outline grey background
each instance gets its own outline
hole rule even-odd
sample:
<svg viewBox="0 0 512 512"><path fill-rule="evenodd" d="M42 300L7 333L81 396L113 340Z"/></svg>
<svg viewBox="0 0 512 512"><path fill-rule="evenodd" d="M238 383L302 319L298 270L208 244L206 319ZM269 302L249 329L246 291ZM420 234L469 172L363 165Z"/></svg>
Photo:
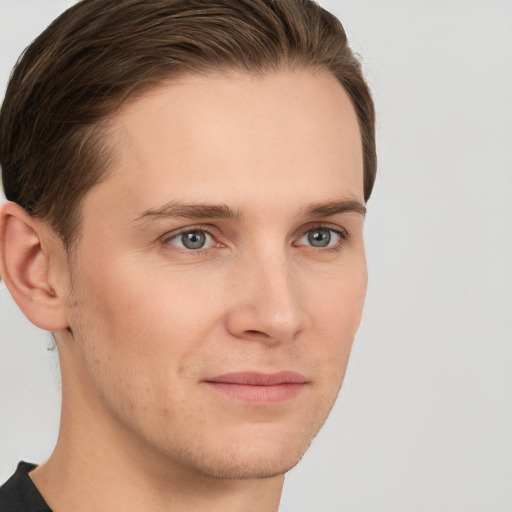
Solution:
<svg viewBox="0 0 512 512"><path fill-rule="evenodd" d="M342 393L329 420L300 465L287 476L281 509L285 512L510 512L512 508L512 295L512 2L508 0L326 0L319 2L340 16L356 50L362 54L365 69L374 92L378 113L379 174L366 225L370 281L362 328L357 338ZM57 434L60 393L57 354L46 349L51 345L50 336L31 326L17 309L4 287L0 284L0 482L6 479L19 459L41 462L49 455ZM73 2L61 0L0 0L0 88L2 92L17 55L56 15Z"/></svg>

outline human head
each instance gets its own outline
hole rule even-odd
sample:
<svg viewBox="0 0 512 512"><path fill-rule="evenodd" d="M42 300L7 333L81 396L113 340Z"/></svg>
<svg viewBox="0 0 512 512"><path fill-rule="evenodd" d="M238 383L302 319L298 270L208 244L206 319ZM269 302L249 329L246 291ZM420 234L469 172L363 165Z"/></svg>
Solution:
<svg viewBox="0 0 512 512"><path fill-rule="evenodd" d="M313 2L305 0L204 0L191 4L185 0L84 0L69 9L53 22L25 51L11 77L0 115L0 160L5 195L32 215L47 220L69 250L80 229L80 201L91 188L107 176L112 164L114 149L109 143L108 124L110 117L128 100L163 81L186 74L203 74L213 72L242 71L257 75L280 69L327 69L338 79L348 93L357 114L363 146L364 166L364 197L368 200L374 183L376 168L373 104L358 62L348 45L343 27L336 18Z"/></svg>
<svg viewBox="0 0 512 512"><path fill-rule="evenodd" d="M72 79L74 66L91 66L101 77L72 84L82 95L36 83L34 89L52 91L57 99L54 109L42 109L64 133L76 138L74 151L48 138L37 147L52 154L50 169L62 160L61 188L51 204L50 214L66 202L66 229L25 200L18 200L32 215L10 200L2 210L2 271L12 295L31 322L55 334L61 363L63 397L61 433L50 463L62 468L79 452L92 446L100 459L106 454L119 470L128 448L132 466L149 470L148 461L166 461L156 466L221 479L276 479L297 463L328 414L339 390L360 318L367 284L363 237L364 202L369 196L374 175L362 172L367 163L363 133L369 134L373 149L373 111L368 91L338 23L313 4L230 2L220 12L234 12L242 28L248 18L265 41L246 35L245 51L228 52L222 38L227 26L214 37L206 31L191 30L184 44L184 30L163 30L165 36L180 34L185 48L156 64L154 55L161 37L154 34L152 47L144 31L159 28L162 16L142 15L139 9L148 5L165 12L178 3L128 1L121 4L98 0L77 5L101 10L69 32L69 39L81 32L79 57L68 58L50 42L41 45L59 55L43 63L59 67L57 75ZM217 27L214 15L200 16L217 4L205 1L203 10L195 11L195 24ZM346 70L333 56L343 54L353 74L346 84L332 69ZM75 104L83 119L65 118L73 109L59 106L63 100ZM24 140L12 126L5 139L6 145ZM118 21L118 7L128 10L137 22ZM133 31L146 53L137 53L129 43ZM187 2L173 20L179 25L188 17ZM262 7L259 15L237 12L250 4ZM123 48L131 62L107 58ZM306 16L291 15L297 5L313 10ZM238 48L246 30L240 30L230 42ZM84 39L91 48L106 45L99 53L84 52ZM27 175L17 176L25 188L33 186ZM275 27L276 11L289 21ZM269 44L281 31L286 43ZM104 34L120 32L120 36L104 43ZM33 131L47 118L37 113ZM339 35L324 40L329 27ZM30 99L31 110L45 102ZM184 239L200 245L184 248ZM61 41L57 24L52 37ZM292 28L290 18L303 19ZM72 53L67 42L58 43ZM15 199L6 186L7 198Z"/></svg>

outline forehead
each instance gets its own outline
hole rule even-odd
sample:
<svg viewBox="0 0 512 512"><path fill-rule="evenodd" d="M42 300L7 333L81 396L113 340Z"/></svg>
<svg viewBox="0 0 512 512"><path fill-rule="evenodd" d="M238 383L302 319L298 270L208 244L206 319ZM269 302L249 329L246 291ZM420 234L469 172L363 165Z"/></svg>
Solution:
<svg viewBox="0 0 512 512"><path fill-rule="evenodd" d="M111 124L117 157L114 172L99 188L110 188L134 212L147 207L148 200L154 205L163 204L171 200L217 202L222 201L229 204L280 201L291 194L300 202L324 201L331 190L336 199L341 195L363 200L363 168L361 142L356 114L346 92L332 74L323 70L315 72L303 71L283 71L258 76L242 73L202 76L186 76L160 85L146 92L131 102L116 115Z"/></svg>

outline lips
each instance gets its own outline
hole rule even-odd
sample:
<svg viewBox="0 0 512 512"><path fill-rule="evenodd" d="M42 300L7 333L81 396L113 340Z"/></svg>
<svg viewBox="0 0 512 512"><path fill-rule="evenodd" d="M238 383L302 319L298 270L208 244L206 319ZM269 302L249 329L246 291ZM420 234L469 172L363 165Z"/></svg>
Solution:
<svg viewBox="0 0 512 512"><path fill-rule="evenodd" d="M255 372L243 372L226 374L207 379L204 381L211 389L231 398L252 404L267 405L273 404L289 400L295 397L303 390L307 383L307 379L299 373L288 371L284 371L270 374Z"/></svg>

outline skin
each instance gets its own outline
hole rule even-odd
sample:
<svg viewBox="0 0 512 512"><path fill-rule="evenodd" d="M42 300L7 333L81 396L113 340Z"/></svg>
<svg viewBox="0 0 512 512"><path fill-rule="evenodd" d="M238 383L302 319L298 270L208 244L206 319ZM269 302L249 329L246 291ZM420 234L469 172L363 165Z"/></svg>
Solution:
<svg viewBox="0 0 512 512"><path fill-rule="evenodd" d="M56 448L50 459L30 474L53 510L140 511L144 510L277 511L285 472L298 462L330 412L338 393L361 316L367 280L363 238L363 169L361 143L355 112L345 91L328 71L278 71L264 76L233 74L185 77L159 86L132 101L110 121L110 136L117 150L113 172L87 194L82 204L82 232L70 259L52 229L11 202L3 206L1 227L2 274L13 296L32 322L55 333L61 365L63 394L61 430ZM284 370L298 372L306 381L292 397L275 402L248 402L229 395L206 383L211 378L233 372L249 371L270 374ZM203 249L186 249L179 232L207 232ZM326 248L313 246L310 237L317 230L331 240ZM221 205L217 208L190 209L190 205Z"/></svg>

